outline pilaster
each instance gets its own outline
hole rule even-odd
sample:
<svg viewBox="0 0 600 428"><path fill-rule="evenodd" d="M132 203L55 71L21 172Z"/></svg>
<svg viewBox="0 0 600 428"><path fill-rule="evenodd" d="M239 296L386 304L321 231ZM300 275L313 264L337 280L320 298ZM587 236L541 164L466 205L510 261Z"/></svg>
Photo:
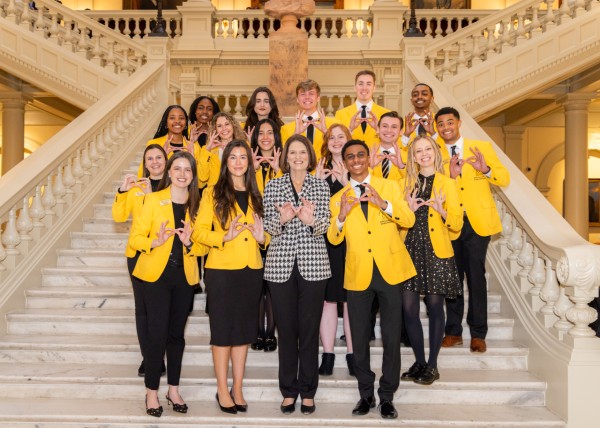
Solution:
<svg viewBox="0 0 600 428"><path fill-rule="evenodd" d="M376 0L369 9L372 14L372 36L370 42L370 50L399 50L402 37L402 32L404 17L407 7L401 4L396 0Z"/></svg>
<svg viewBox="0 0 600 428"><path fill-rule="evenodd" d="M524 126L514 125L503 126L505 145L505 152L520 170L523 171L526 166L524 163L524 155L523 134L527 128Z"/></svg>
<svg viewBox="0 0 600 428"><path fill-rule="evenodd" d="M210 50L214 49L213 29L213 14L215 9L210 0L189 0L177 7L182 16L182 23L183 33L176 46L176 50Z"/></svg>
<svg viewBox="0 0 600 428"><path fill-rule="evenodd" d="M144 39L146 43L147 51L147 62L158 62L164 64L164 68L161 78L160 78L162 82L156 86L160 91L157 101L164 104L168 102L170 96L169 92L170 80L170 53L173 42L167 37L149 37Z"/></svg>
<svg viewBox="0 0 600 428"><path fill-rule="evenodd" d="M407 73L407 69L406 65L413 63L416 64L423 64L425 60L425 50L428 40L424 38L403 38L401 44L401 49L403 53L404 62L403 73L401 77L402 81L401 100L402 98L401 112L410 112L413 108L410 99L410 95L415 83L419 83L420 79Z"/></svg>
<svg viewBox="0 0 600 428"><path fill-rule="evenodd" d="M0 92L0 102L2 105L2 157L1 174L3 175L24 159L25 139L25 134L24 130L25 122L25 106L32 98L20 91L7 91L5 92Z"/></svg>

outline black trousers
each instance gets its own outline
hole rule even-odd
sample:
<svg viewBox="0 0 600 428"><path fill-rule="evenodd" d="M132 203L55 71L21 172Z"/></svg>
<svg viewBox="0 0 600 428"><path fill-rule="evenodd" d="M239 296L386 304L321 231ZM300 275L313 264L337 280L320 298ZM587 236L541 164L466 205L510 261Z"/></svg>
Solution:
<svg viewBox="0 0 600 428"><path fill-rule="evenodd" d="M133 294L134 298L136 331L141 352L143 357L144 350L147 345L147 318L145 305L143 297L143 281L133 276L133 272L139 256L139 252L133 257L127 257L127 265L132 285Z"/></svg>
<svg viewBox="0 0 600 428"><path fill-rule="evenodd" d="M290 278L282 283L268 282L272 300L274 317L278 332L279 388L284 398L296 398L299 394L302 399L313 399L318 386L319 329L327 280L315 281L308 281L303 279L295 262Z"/></svg>
<svg viewBox="0 0 600 428"><path fill-rule="evenodd" d="M383 346L383 352L382 375L379 381L378 394L381 400L393 400L393 395L399 386L400 376L400 342L402 318L401 289L399 285L390 285L384 280L374 262L372 279L368 288L363 291L347 291L347 300L354 355L354 365L360 396L366 399L374 396L375 373L371 370L369 341L372 332L370 320L372 304L374 299L378 299L380 310L380 324Z"/></svg>
<svg viewBox="0 0 600 428"><path fill-rule="evenodd" d="M466 215L460 237L452 242L458 273L462 283L466 274L469 297L469 303L467 315L467 324L469 325L471 337L485 339L488 330L487 317L487 284L485 276L485 265L487 250L490 240L490 236L480 236L473 229ZM464 311L464 296L460 295L455 299L446 299L446 313L447 317L445 329L445 335L461 336L463 331L462 322Z"/></svg>
<svg viewBox="0 0 600 428"><path fill-rule="evenodd" d="M168 266L156 282L143 282L143 298L147 313L147 344L143 352L145 361L145 384L148 389L155 390L159 388L162 362L166 351L168 385L179 385L182 358L185 346L184 331L189 313L190 305L194 295L193 287L189 285L186 279L183 266L178 267Z"/></svg>

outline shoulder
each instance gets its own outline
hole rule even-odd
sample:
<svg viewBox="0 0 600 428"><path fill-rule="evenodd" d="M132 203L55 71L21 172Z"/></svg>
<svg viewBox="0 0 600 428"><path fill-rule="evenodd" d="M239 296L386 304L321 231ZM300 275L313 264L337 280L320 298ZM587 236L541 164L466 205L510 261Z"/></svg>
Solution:
<svg viewBox="0 0 600 428"><path fill-rule="evenodd" d="M341 109L337 110L336 115L336 116L341 115L347 115L347 114L351 115L357 111L356 104L354 104L354 103L350 105Z"/></svg>
<svg viewBox="0 0 600 428"><path fill-rule="evenodd" d="M267 183L265 187L265 191L267 191L267 189L271 189L275 188L276 189L281 187L285 185L288 175L287 173L282 176L277 178L270 179Z"/></svg>
<svg viewBox="0 0 600 428"><path fill-rule="evenodd" d="M371 110L377 114L383 114L390 111L390 110L380 105L374 103Z"/></svg>
<svg viewBox="0 0 600 428"><path fill-rule="evenodd" d="M166 135L164 136L149 140L146 145L147 146L148 146L152 144L164 145L167 137Z"/></svg>

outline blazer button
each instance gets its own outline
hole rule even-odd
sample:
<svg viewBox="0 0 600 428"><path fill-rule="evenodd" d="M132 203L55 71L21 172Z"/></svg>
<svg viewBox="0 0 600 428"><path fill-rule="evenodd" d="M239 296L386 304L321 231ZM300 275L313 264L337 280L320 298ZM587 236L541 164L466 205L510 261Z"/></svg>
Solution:
<svg viewBox="0 0 600 428"><path fill-rule="evenodd" d="M247 222L244 222L244 225L247 225Z"/></svg>
<svg viewBox="0 0 600 428"><path fill-rule="evenodd" d="M463 205L461 202L460 204L461 208Z"/></svg>
<svg viewBox="0 0 600 428"><path fill-rule="evenodd" d="M368 249L369 254L372 250L370 249Z"/></svg>
<svg viewBox="0 0 600 428"><path fill-rule="evenodd" d="M248 238L244 238L245 241L248 241Z"/></svg>
<svg viewBox="0 0 600 428"><path fill-rule="evenodd" d="M463 189L465 188L461 187L461 191L465 190Z"/></svg>
<svg viewBox="0 0 600 428"><path fill-rule="evenodd" d="M434 228L431 228L430 231L433 232L434 230Z"/></svg>
<svg viewBox="0 0 600 428"><path fill-rule="evenodd" d="M432 217L433 217L433 214L431 212L429 216Z"/></svg>
<svg viewBox="0 0 600 428"><path fill-rule="evenodd" d="M371 234L371 231L368 231L368 234Z"/></svg>

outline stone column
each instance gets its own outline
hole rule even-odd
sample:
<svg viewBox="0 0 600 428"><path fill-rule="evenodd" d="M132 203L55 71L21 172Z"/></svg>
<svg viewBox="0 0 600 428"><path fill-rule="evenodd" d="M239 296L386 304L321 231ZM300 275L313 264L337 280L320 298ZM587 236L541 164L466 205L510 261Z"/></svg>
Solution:
<svg viewBox="0 0 600 428"><path fill-rule="evenodd" d="M588 214L588 108L591 101L597 95L588 93L570 93L558 100L564 106L565 116L565 174L564 197L564 217L570 224L586 241L589 233Z"/></svg>
<svg viewBox="0 0 600 428"><path fill-rule="evenodd" d="M517 167L523 172L527 165L524 165L524 159L523 134L527 127L516 125L512 126L508 125L503 127L503 130L505 138L505 152Z"/></svg>
<svg viewBox="0 0 600 428"><path fill-rule="evenodd" d="M25 125L25 108L28 98L20 92L12 92L14 93L0 94L0 101L2 104L2 157L1 174L3 175L24 159L25 139L24 127Z"/></svg>

